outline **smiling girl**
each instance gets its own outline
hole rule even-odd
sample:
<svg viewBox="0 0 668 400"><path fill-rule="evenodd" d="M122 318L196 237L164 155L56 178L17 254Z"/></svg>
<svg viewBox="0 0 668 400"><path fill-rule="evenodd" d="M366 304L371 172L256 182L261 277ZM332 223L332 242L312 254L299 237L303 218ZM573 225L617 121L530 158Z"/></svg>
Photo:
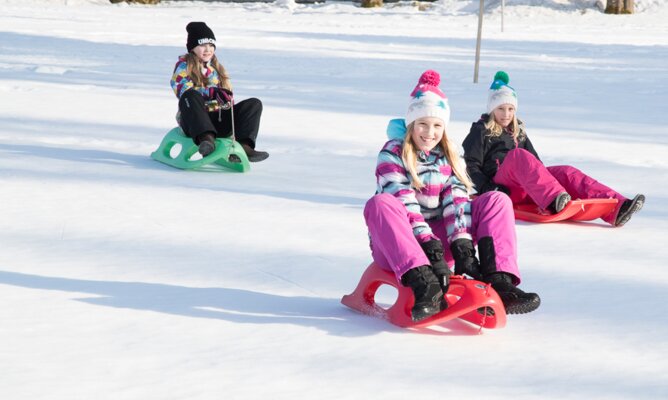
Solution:
<svg viewBox="0 0 668 400"><path fill-rule="evenodd" d="M198 146L202 156L207 156L215 150L216 143L215 138L233 136L240 143L251 162L261 161L269 157L268 153L255 150L263 104L256 98L250 98L234 104L231 82L225 68L219 62L215 54L216 46L216 39L211 29L203 22L191 22L185 27L188 33L187 46L188 53L181 56L175 66L170 85L179 99L179 112L176 119L187 136L191 137ZM231 162L240 162L237 155L232 155Z"/></svg>
<svg viewBox="0 0 668 400"><path fill-rule="evenodd" d="M535 310L540 304L540 297L534 293L526 293L515 286L521 281L517 264L516 241L512 205L507 196L500 193L491 192L470 201L468 195L471 183L447 134L446 128L450 117L448 99L439 87L441 77L436 71L425 71L412 93L405 120L397 119L391 121L388 130L389 140L379 153L376 170L377 192L366 204L364 214L369 231L373 260L380 268L394 272L399 283L412 289L416 301L411 311L413 320L419 321L437 313L448 306L443 297L449 288L450 266L454 261L456 274L469 276L490 283L500 296L508 313L525 313ZM475 256L474 240L478 245L480 260Z"/></svg>
<svg viewBox="0 0 668 400"><path fill-rule="evenodd" d="M633 199L629 199L571 166L565 165L547 167L543 165L526 133L524 125L516 116L518 100L515 90L508 85L509 79L507 72L499 71L495 76L488 95L487 114L483 114L478 122L473 123L469 133L463 142L467 171L479 194L496 191L507 193L514 204L534 203L544 210L557 213L563 209L571 199L613 198L618 200L616 208L610 213L601 217L605 222L618 227L623 226L633 214L641 209L645 200L644 195L638 194Z"/></svg>

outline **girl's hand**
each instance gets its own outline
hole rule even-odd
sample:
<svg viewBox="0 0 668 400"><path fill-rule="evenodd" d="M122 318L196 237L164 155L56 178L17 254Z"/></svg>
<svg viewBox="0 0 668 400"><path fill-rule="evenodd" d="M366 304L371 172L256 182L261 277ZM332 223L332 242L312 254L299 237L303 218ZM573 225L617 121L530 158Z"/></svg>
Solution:
<svg viewBox="0 0 668 400"><path fill-rule="evenodd" d="M216 88L217 94L223 101L229 103L233 103L233 95L232 91L229 90L224 88Z"/></svg>
<svg viewBox="0 0 668 400"><path fill-rule="evenodd" d="M217 100L220 104L233 103L233 94L230 90L218 87L210 87L208 90L209 98L212 100Z"/></svg>

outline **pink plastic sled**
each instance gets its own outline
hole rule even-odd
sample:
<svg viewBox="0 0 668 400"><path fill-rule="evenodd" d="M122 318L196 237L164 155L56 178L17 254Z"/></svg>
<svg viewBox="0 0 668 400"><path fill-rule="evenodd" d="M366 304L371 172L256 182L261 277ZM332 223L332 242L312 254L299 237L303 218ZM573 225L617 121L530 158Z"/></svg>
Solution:
<svg viewBox="0 0 668 400"><path fill-rule="evenodd" d="M382 269L372 262L363 274L357 287L351 294L343 296L341 302L345 305L366 315L375 316L386 319L392 324L402 327L417 328L439 324L452 319L459 318L482 327L491 329L504 327L506 323L506 316L505 309L497 293L487 284L474 280L466 279L460 276L452 276L446 297L448 308L426 319L416 322L412 320L410 311L414 304L414 297L410 288L399 285L395 276L390 272ZM375 294L379 287L384 284L389 285L397 289L398 295L394 304L386 309L379 306L375 301Z"/></svg>
<svg viewBox="0 0 668 400"><path fill-rule="evenodd" d="M585 199L583 200L576 200L570 201L562 211L556 214L551 214L544 212L535 204L526 204L514 205L515 219L533 222L553 222L569 220L570 221L590 221L601 217L613 211L617 203L617 199Z"/></svg>

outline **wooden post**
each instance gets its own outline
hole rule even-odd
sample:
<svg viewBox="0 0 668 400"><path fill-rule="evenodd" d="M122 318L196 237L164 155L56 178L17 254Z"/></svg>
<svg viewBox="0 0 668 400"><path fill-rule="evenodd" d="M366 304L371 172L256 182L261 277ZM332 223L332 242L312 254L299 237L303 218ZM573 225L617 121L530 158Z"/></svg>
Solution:
<svg viewBox="0 0 668 400"><path fill-rule="evenodd" d="M635 0L607 0L606 4L606 8L604 12L607 14L634 14L634 6Z"/></svg>
<svg viewBox="0 0 668 400"><path fill-rule="evenodd" d="M475 65L474 72L474 77L473 82L478 83L479 62L480 56L481 39L482 29L483 16L484 6L484 0L480 0L479 16L478 25L477 37L476 48Z"/></svg>
<svg viewBox="0 0 668 400"><path fill-rule="evenodd" d="M635 13L634 12L634 0L624 0L624 13L631 14Z"/></svg>
<svg viewBox="0 0 668 400"><path fill-rule="evenodd" d="M501 6L502 10L501 21L501 32L504 32L504 23L505 5L505 0L502 0Z"/></svg>

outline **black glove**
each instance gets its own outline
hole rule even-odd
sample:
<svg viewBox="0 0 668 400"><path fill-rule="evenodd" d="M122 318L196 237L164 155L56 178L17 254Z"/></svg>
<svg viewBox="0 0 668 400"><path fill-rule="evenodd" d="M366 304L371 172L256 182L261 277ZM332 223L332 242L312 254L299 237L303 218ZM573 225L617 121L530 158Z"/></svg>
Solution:
<svg viewBox="0 0 668 400"><path fill-rule="evenodd" d="M232 103L233 101L233 92L225 88L221 88L219 87L215 89L217 89L217 93L220 98L225 102L229 102Z"/></svg>
<svg viewBox="0 0 668 400"><path fill-rule="evenodd" d="M441 241L436 239L432 239L428 241L420 244L430 262L433 271L439 281L439 283L444 294L447 293L449 285L449 278L452 274L444 259L444 249Z"/></svg>
<svg viewBox="0 0 668 400"><path fill-rule="evenodd" d="M229 90L224 88L218 87L210 87L209 90L209 96L211 100L215 100L222 109L227 110L234 104L233 93Z"/></svg>
<svg viewBox="0 0 668 400"><path fill-rule="evenodd" d="M450 246L455 263L455 275L467 275L474 279L479 280L483 279L480 270L480 265L478 260L475 255L475 250L473 243L470 239L458 239L452 242Z"/></svg>
<svg viewBox="0 0 668 400"><path fill-rule="evenodd" d="M506 186L498 184L497 183L494 190L497 191L505 193L506 195L510 195L510 191Z"/></svg>

